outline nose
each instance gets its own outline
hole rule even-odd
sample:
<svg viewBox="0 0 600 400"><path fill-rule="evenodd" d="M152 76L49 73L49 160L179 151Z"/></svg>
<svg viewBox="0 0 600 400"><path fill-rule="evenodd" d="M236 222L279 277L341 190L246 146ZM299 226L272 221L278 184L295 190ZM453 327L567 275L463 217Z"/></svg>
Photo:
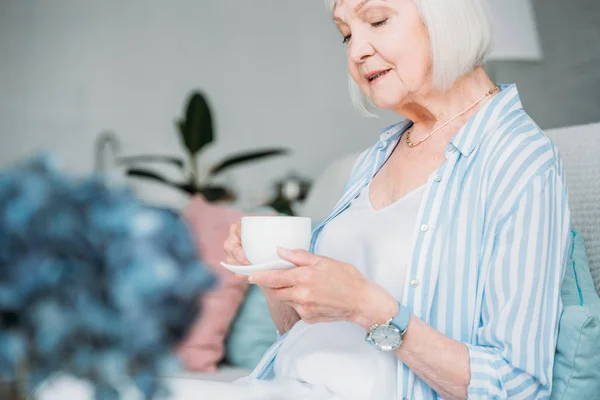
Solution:
<svg viewBox="0 0 600 400"><path fill-rule="evenodd" d="M361 34L353 33L350 41L348 44L348 58L355 63L360 64L373 55L375 51L372 45L365 35Z"/></svg>

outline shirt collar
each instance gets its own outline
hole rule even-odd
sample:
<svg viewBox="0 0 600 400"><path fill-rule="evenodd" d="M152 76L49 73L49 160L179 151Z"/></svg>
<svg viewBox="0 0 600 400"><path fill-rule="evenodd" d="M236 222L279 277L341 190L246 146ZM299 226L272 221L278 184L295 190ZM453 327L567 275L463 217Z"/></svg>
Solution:
<svg viewBox="0 0 600 400"><path fill-rule="evenodd" d="M379 147L383 148L387 147L390 143L395 143L399 138L408 128L412 126L413 122L408 120L404 120L400 122L390 126L384 129L380 134Z"/></svg>
<svg viewBox="0 0 600 400"><path fill-rule="evenodd" d="M481 107L454 136L450 141L464 156L469 156L478 145L480 141L488 130L495 125L495 121L507 112L516 108L522 108L519 95L515 84L511 84L507 85L501 84L499 93ZM412 121L405 120L386 128L380 133L379 148L385 148L391 143L395 143L407 129L412 126Z"/></svg>

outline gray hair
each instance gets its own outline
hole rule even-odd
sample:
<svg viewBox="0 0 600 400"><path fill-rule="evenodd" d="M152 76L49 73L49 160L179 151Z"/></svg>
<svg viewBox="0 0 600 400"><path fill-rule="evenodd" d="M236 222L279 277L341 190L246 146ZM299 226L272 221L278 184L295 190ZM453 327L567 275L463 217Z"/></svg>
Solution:
<svg viewBox="0 0 600 400"><path fill-rule="evenodd" d="M432 66L432 87L441 90L447 90L461 77L470 72L476 67L484 64L493 47L493 32L491 16L489 9L488 0L413 0L417 7L428 32L431 44ZM350 97L355 107L361 114L372 117L374 112L377 108L350 76ZM338 0L325 0L333 13Z"/></svg>

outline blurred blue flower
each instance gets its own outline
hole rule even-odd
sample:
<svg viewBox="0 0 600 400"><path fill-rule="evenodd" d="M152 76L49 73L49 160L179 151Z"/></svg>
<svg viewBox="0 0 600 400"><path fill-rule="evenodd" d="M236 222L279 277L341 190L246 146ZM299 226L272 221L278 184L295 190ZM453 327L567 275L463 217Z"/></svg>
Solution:
<svg viewBox="0 0 600 400"><path fill-rule="evenodd" d="M56 372L68 373L90 381L96 386L96 399L117 399L117 390L128 375L148 399L162 390L156 378L164 369L172 369L175 361L172 349L183 337L198 312L197 297L214 285L214 278L200 262L186 226L174 213L142 204L127 189L112 187L98 177L75 182L58 171L54 159L43 156L0 173L0 315L0 380L14 379L21 365L26 365L31 384L36 385Z"/></svg>

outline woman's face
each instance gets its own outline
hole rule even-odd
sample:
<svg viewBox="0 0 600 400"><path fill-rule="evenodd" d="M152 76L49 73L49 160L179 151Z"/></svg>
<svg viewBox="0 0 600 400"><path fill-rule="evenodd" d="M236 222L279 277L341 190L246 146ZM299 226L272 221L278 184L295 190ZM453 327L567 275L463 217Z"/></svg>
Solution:
<svg viewBox="0 0 600 400"><path fill-rule="evenodd" d="M414 0L338 0L334 13L334 20L341 33L347 49L348 66L351 75L363 92L381 109L395 109L407 101L408 96L429 86L431 73L431 58L429 37Z"/></svg>

